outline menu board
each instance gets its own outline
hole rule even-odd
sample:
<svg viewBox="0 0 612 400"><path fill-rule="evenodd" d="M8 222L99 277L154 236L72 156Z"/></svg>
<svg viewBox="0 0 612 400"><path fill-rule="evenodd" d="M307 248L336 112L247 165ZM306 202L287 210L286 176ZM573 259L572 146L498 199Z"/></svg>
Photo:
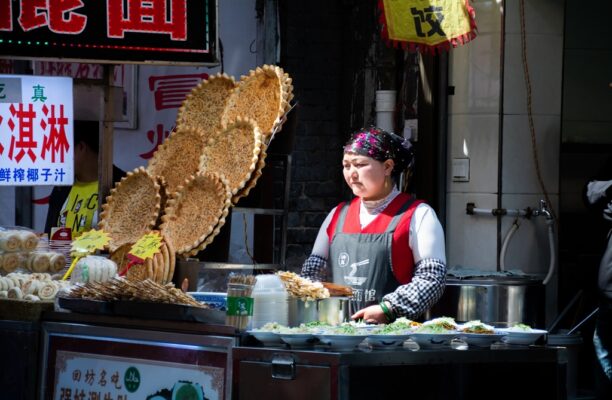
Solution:
<svg viewBox="0 0 612 400"><path fill-rule="evenodd" d="M91 60L116 63L125 62L174 64L178 63L198 65L217 63L217 0L117 0L95 1L63 0L0 0L0 53L1 57L20 58L78 60Z"/></svg>
<svg viewBox="0 0 612 400"><path fill-rule="evenodd" d="M45 370L42 377L41 398L59 400L86 399L125 400L129 399L158 400L181 398L208 399L231 399L231 388L226 371L230 371L228 355L234 339L201 335L171 334L158 332L87 326L79 326L76 333L73 326L55 323L45 324L44 363Z"/></svg>

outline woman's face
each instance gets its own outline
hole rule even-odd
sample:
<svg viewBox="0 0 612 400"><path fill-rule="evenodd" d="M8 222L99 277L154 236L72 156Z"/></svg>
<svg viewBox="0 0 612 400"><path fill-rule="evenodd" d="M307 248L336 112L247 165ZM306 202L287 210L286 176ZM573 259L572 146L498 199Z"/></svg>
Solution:
<svg viewBox="0 0 612 400"><path fill-rule="evenodd" d="M385 185L385 180L390 177L393 169L393 161L389 159L384 162L381 162L369 157L349 153L345 153L343 159L343 173L346 182L352 190L354 195L362 198L366 200L377 200L386 196L390 191L392 185Z"/></svg>

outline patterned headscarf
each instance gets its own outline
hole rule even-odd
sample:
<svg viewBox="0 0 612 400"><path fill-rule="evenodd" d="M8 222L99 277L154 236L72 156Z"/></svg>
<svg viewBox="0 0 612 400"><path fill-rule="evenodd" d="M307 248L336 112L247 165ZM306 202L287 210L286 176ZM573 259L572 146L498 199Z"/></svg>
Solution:
<svg viewBox="0 0 612 400"><path fill-rule="evenodd" d="M413 166L414 154L411 142L409 140L375 127L369 128L363 128L353 133L350 139L344 146L344 153L350 153L370 157L378 161L383 162L389 159L393 159L395 166L392 174L398 174Z"/></svg>

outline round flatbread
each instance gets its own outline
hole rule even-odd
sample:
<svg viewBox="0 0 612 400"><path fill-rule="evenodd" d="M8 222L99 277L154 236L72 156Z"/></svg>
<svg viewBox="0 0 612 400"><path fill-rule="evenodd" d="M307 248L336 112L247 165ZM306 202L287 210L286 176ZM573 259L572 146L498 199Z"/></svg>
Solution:
<svg viewBox="0 0 612 400"><path fill-rule="evenodd" d="M232 204L236 204L240 198L247 196L251 190L255 187L258 180L262 175L262 171L265 166L265 160L267 155L266 150L266 146L262 146L258 159L257 164L249 179L245 184L237 193L232 196Z"/></svg>
<svg viewBox="0 0 612 400"><path fill-rule="evenodd" d="M176 253L173 246L172 245L169 241L166 241L166 245L168 249L169 261L169 263L168 282L172 281L174 275L176 260Z"/></svg>
<svg viewBox="0 0 612 400"><path fill-rule="evenodd" d="M290 108L290 102L293 97L293 88L291 79L279 66L265 65L251 72L248 76L243 76L237 86L231 93L222 118L222 125L226 126L238 117L254 119L265 138L269 137L280 128L285 119L283 117Z"/></svg>
<svg viewBox="0 0 612 400"><path fill-rule="evenodd" d="M164 282L164 270L163 257L161 253L161 248L159 252L154 255L154 259L156 267L155 281L158 283L163 284Z"/></svg>
<svg viewBox="0 0 612 400"><path fill-rule="evenodd" d="M134 264L136 265L131 266L129 270L127 271L126 275L128 279L140 281L147 279L147 269L145 265L146 264Z"/></svg>
<svg viewBox="0 0 612 400"><path fill-rule="evenodd" d="M162 254L163 264L163 277L162 284L169 282L168 273L169 275L170 263L167 245L163 241L160 249Z"/></svg>
<svg viewBox="0 0 612 400"><path fill-rule="evenodd" d="M117 271L122 272L125 268L129 262L127 255L134 243L128 243L121 246L114 251L110 253L110 259L117 264Z"/></svg>
<svg viewBox="0 0 612 400"><path fill-rule="evenodd" d="M218 233L215 228L224 224L230 205L231 194L226 180L215 173L201 172L189 179L184 186L179 187L175 197L168 201L160 229L163 237L171 244L178 254L195 254L205 247L204 241L211 235Z"/></svg>
<svg viewBox="0 0 612 400"><path fill-rule="evenodd" d="M231 92L236 86L235 79L225 74L218 74L208 78L192 89L191 93L186 97L178 111L176 123L179 128L185 125L198 127L206 132L213 132L221 128L221 122L224 111Z"/></svg>
<svg viewBox="0 0 612 400"><path fill-rule="evenodd" d="M144 168L140 167L127 174L110 193L102 207L99 227L110 235L109 250L113 252L123 245L135 242L154 227L160 211L161 198L160 193L160 186L155 178L148 173Z"/></svg>
<svg viewBox="0 0 612 400"><path fill-rule="evenodd" d="M208 146L204 149L200 162L200 171L211 172L224 175L228 182L232 195L237 194L245 185L257 167L260 153L263 145L261 133L253 120L244 120L238 116L236 121L229 124L225 129L218 131L211 139Z"/></svg>
<svg viewBox="0 0 612 400"><path fill-rule="evenodd" d="M206 140L202 131L193 127L184 126L174 131L158 149L150 160L147 167L147 171L150 175L162 177L164 183L168 194L172 195L180 185L184 184L185 179L197 173L199 167L201 156L206 145Z"/></svg>

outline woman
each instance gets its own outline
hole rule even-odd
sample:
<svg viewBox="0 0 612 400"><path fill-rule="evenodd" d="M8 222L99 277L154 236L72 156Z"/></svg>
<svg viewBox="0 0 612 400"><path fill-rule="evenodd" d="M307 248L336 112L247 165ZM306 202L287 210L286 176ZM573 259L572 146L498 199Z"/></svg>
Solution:
<svg viewBox="0 0 612 400"><path fill-rule="evenodd" d="M388 323L401 316L415 319L439 299L444 289L446 269L445 247L443 230L435 213L431 207L407 194L399 192L396 186L400 174L407 169L410 173L413 162L413 152L409 141L377 128L369 128L354 132L344 148L343 167L344 178L356 197L349 203L342 203L333 209L322 224L311 254L302 267L302 275L314 280L323 280L327 271L332 273L334 283L348 285L353 288L352 309L359 310L352 315L352 319L362 319L369 323Z"/></svg>

